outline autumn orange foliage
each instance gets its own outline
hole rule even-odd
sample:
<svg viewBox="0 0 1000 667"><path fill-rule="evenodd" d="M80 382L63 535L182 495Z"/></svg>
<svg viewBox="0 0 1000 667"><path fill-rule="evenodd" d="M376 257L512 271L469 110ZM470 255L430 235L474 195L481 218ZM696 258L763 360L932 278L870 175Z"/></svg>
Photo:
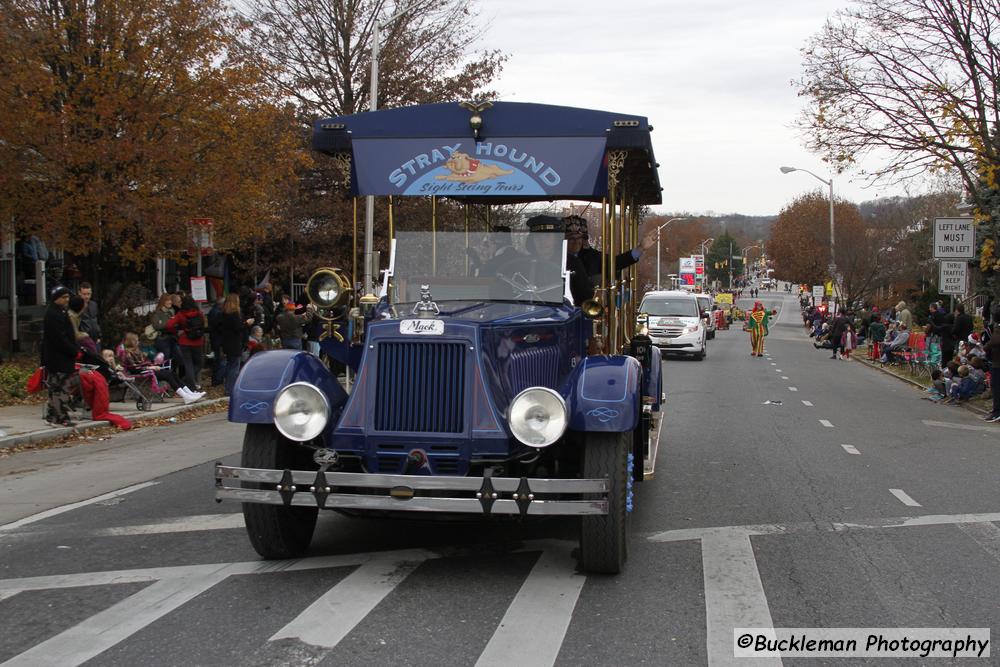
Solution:
<svg viewBox="0 0 1000 667"><path fill-rule="evenodd" d="M296 166L309 159L296 132L293 113L270 93L261 64L242 57L233 47L244 27L219 0L0 0L0 165L0 219L13 220L18 233L37 232L52 246L65 248L76 254L102 253L112 248L120 259L134 263L187 250L188 220L207 217L215 219L216 244L223 247L242 246L262 237L292 179Z"/></svg>

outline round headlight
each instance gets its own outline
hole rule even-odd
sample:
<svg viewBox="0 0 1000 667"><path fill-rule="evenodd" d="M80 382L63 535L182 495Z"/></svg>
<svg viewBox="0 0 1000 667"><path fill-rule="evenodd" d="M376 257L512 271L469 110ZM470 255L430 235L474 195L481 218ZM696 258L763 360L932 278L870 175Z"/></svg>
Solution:
<svg viewBox="0 0 1000 667"><path fill-rule="evenodd" d="M509 425L515 438L526 445L540 448L549 446L558 440L565 432L568 422L568 412L564 401L558 393L548 388L536 387L527 389L517 395L510 404L509 413Z"/></svg>
<svg viewBox="0 0 1000 667"><path fill-rule="evenodd" d="M317 304L323 307L330 307L340 299L341 289L339 282L331 276L327 276L320 279L316 288Z"/></svg>
<svg viewBox="0 0 1000 667"><path fill-rule="evenodd" d="M320 435L326 426L329 418L329 406L326 396L314 385L302 381L285 386L279 393L274 404L273 415L275 426L282 435L294 441L308 441Z"/></svg>

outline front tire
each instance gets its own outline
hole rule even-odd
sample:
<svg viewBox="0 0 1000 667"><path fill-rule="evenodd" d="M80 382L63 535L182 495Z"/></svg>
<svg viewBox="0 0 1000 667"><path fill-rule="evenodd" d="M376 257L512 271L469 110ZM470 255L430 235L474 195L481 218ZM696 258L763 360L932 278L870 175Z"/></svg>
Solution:
<svg viewBox="0 0 1000 667"><path fill-rule="evenodd" d="M284 559L300 557L306 552L311 541L318 514L318 507L291 507L254 503L243 503L243 512L248 536L255 551L264 559ZM309 452L281 436L273 424L248 424L245 433L241 463L242 467L270 469L313 469L311 458L303 455ZM244 482L244 487L262 489L273 489L275 485Z"/></svg>
<svg viewBox="0 0 1000 667"><path fill-rule="evenodd" d="M618 433L587 433L584 448L584 477L588 479L608 478L610 485L608 496L608 514L581 517L581 536L580 540L582 568L587 572L609 574L617 574L623 569L627 554L629 514L627 503L630 490L628 482L628 455L632 442L632 432Z"/></svg>

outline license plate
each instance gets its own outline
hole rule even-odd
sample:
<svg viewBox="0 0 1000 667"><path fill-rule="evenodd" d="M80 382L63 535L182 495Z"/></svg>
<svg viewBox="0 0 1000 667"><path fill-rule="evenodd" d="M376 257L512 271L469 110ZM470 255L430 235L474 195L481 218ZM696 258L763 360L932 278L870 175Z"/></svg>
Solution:
<svg viewBox="0 0 1000 667"><path fill-rule="evenodd" d="M408 319L400 321L399 331L401 334L414 335L443 335L445 329L443 320L431 319Z"/></svg>

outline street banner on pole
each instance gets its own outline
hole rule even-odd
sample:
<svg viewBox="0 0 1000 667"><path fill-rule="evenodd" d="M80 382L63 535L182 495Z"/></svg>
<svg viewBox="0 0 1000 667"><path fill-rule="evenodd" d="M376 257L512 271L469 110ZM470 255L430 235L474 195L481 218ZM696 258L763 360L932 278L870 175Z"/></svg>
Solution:
<svg viewBox="0 0 1000 667"><path fill-rule="evenodd" d="M975 231L972 218L935 218L933 259L973 259L975 255Z"/></svg>
<svg viewBox="0 0 1000 667"><path fill-rule="evenodd" d="M968 288L968 264L964 261L941 261L939 271L939 287L938 291L943 294L961 295L966 293Z"/></svg>

